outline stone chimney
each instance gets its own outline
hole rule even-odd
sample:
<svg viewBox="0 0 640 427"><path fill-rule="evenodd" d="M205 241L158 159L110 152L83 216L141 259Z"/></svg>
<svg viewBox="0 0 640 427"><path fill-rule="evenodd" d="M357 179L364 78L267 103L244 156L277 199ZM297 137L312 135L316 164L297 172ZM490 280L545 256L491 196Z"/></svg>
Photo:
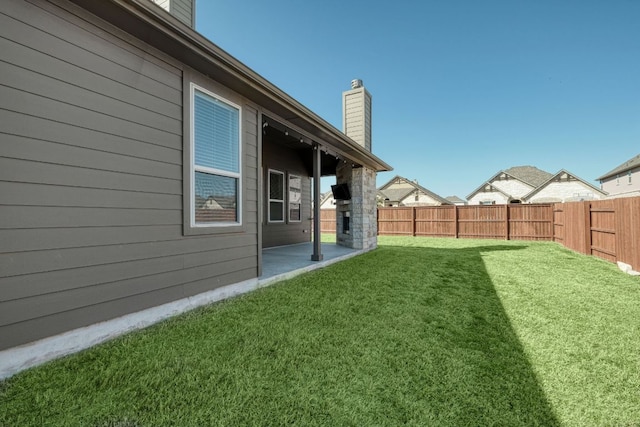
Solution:
<svg viewBox="0 0 640 427"><path fill-rule="evenodd" d="M164 9L172 15L190 27L195 29L195 0L150 0Z"/></svg>
<svg viewBox="0 0 640 427"><path fill-rule="evenodd" d="M351 83L351 90L343 92L343 131L345 134L367 150L372 151L372 131L371 123L372 101L371 94L364 88L362 80L358 79L354 79Z"/></svg>

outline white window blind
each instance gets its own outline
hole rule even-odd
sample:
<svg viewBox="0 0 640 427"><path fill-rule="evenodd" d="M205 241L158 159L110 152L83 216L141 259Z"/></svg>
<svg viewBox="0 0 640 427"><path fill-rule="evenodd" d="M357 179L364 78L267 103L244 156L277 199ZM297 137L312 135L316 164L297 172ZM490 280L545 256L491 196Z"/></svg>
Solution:
<svg viewBox="0 0 640 427"><path fill-rule="evenodd" d="M240 223L240 187L240 109L200 90L194 89L193 96L193 192L192 206L194 212L193 221L196 225L213 225L221 223Z"/></svg>

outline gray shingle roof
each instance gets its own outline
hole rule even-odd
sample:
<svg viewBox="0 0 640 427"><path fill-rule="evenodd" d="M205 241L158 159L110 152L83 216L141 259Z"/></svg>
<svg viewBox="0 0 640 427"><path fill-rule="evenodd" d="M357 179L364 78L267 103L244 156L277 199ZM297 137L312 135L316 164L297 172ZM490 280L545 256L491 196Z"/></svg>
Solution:
<svg viewBox="0 0 640 427"><path fill-rule="evenodd" d="M536 188L551 178L553 174L539 169L533 166L515 166L503 171L506 173Z"/></svg>
<svg viewBox="0 0 640 427"><path fill-rule="evenodd" d="M466 203L466 200L464 200L458 197L458 196L452 195L454 196L448 196L444 198L454 204L457 203Z"/></svg>
<svg viewBox="0 0 640 427"><path fill-rule="evenodd" d="M379 190L380 194L381 193L391 201L399 201L403 199L416 189L413 188L405 188L401 189L391 189Z"/></svg>
<svg viewBox="0 0 640 427"><path fill-rule="evenodd" d="M628 160L614 169L598 178L596 180L602 180L619 174L627 171L636 167L640 166L640 153L638 155Z"/></svg>

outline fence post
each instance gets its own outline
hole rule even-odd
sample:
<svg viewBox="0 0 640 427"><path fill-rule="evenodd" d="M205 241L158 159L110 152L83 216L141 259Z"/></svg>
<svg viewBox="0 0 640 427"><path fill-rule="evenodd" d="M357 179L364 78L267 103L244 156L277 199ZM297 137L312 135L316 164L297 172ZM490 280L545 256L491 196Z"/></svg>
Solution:
<svg viewBox="0 0 640 427"><path fill-rule="evenodd" d="M592 246L591 218L591 202L583 202L584 206L584 210L585 242L585 254L590 255L592 254L591 246Z"/></svg>
<svg viewBox="0 0 640 427"><path fill-rule="evenodd" d="M509 225L509 204L505 204L505 240L509 240L509 232L510 234Z"/></svg>
<svg viewBox="0 0 640 427"><path fill-rule="evenodd" d="M454 225L453 223L454 229L454 238L458 238L459 231L458 230L458 206L454 204L453 206L454 214Z"/></svg>
<svg viewBox="0 0 640 427"><path fill-rule="evenodd" d="M412 207L412 236L416 237L416 207Z"/></svg>

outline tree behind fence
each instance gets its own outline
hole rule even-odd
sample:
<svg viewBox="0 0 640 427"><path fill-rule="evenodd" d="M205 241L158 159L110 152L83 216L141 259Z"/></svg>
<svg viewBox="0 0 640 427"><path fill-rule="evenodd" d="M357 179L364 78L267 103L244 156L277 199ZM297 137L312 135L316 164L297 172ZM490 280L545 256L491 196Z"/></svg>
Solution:
<svg viewBox="0 0 640 427"><path fill-rule="evenodd" d="M636 270L640 270L640 197L606 200L551 204L526 204L475 206L436 206L378 208L378 234L435 237L502 239L511 240L556 241L571 249L582 253L596 256L612 262L620 261L630 265ZM335 210L322 210L322 231L335 233Z"/></svg>

